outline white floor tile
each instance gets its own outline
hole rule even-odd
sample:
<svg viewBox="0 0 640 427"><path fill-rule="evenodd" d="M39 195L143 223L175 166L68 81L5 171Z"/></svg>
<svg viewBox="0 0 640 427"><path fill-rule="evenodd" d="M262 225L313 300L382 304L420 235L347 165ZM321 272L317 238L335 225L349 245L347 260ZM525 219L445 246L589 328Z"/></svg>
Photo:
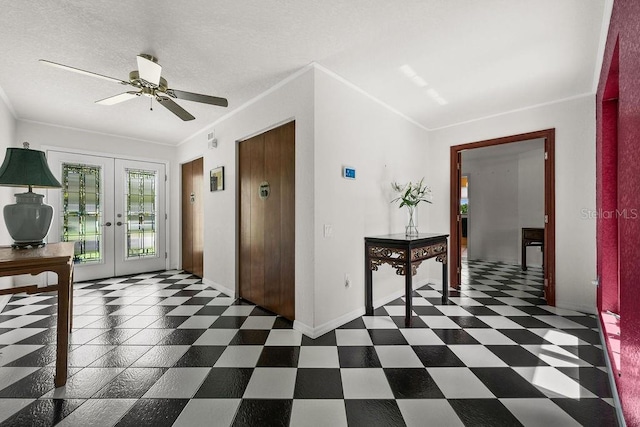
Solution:
<svg viewBox="0 0 640 427"><path fill-rule="evenodd" d="M241 399L192 399L187 404L174 423L172 427L217 426L228 426L232 424L235 415Z"/></svg>
<svg viewBox="0 0 640 427"><path fill-rule="evenodd" d="M423 368L424 366L413 350L410 346L388 345L390 346L375 346L376 352L383 368L409 368L413 367L418 368Z"/></svg>
<svg viewBox="0 0 640 427"><path fill-rule="evenodd" d="M344 368L340 370L342 379L344 398L347 399L393 399L394 397L385 375L382 369L374 368Z"/></svg>
<svg viewBox="0 0 640 427"><path fill-rule="evenodd" d="M170 345L168 346L155 346L138 359L131 365L134 367L172 367L186 352L190 346L184 345Z"/></svg>
<svg viewBox="0 0 640 427"><path fill-rule="evenodd" d="M591 365L564 349L555 345L546 344L542 345L523 345L522 347L536 355L543 361L551 366L560 367L568 367L591 366Z"/></svg>
<svg viewBox="0 0 640 427"><path fill-rule="evenodd" d="M451 368L439 368L427 368L428 372L434 380L446 398L450 399L481 398L496 398L491 392L468 368L461 367Z"/></svg>
<svg viewBox="0 0 640 427"><path fill-rule="evenodd" d="M452 305L439 305L435 307L446 316L472 316L470 315L472 314L465 310L461 307Z"/></svg>
<svg viewBox="0 0 640 427"><path fill-rule="evenodd" d="M502 316L528 316L530 315L512 306L508 305L507 306L501 305L491 305L493 306L488 306L491 310L497 313Z"/></svg>
<svg viewBox="0 0 640 427"><path fill-rule="evenodd" d="M400 331L410 345L445 345L443 341L430 329L422 329L407 328L403 329L400 329Z"/></svg>
<svg viewBox="0 0 640 427"><path fill-rule="evenodd" d="M450 345L449 349L454 352L465 365L469 367L507 367L507 364L488 349L482 345Z"/></svg>
<svg viewBox="0 0 640 427"><path fill-rule="evenodd" d="M565 329L586 329L586 326L580 324L560 316L555 316L552 315L548 316L533 316L536 318L556 328Z"/></svg>
<svg viewBox="0 0 640 427"><path fill-rule="evenodd" d="M283 399L289 399L293 398L294 389L295 385L297 370L296 368L256 368L253 373L242 398L260 398Z"/></svg>
<svg viewBox="0 0 640 427"><path fill-rule="evenodd" d="M337 347L333 346L302 346L300 349L298 364L298 368L340 368Z"/></svg>
<svg viewBox="0 0 640 427"><path fill-rule="evenodd" d="M210 327L218 318L218 316L204 316L197 315L199 316L192 316L184 322L178 326L178 329L206 329Z"/></svg>
<svg viewBox="0 0 640 427"><path fill-rule="evenodd" d="M335 331L337 344L339 346L369 346L373 345L372 341L369 334L367 330L357 329L338 329Z"/></svg>
<svg viewBox="0 0 640 427"><path fill-rule="evenodd" d="M367 329L398 329L397 325L393 321L389 316L363 316L362 318L364 322Z"/></svg>
<svg viewBox="0 0 640 427"><path fill-rule="evenodd" d="M446 399L399 399L397 402L399 408L408 427L422 427L428 424L428 420L437 420L437 427L464 427L464 425Z"/></svg>
<svg viewBox="0 0 640 427"><path fill-rule="evenodd" d="M0 367L0 390L1 390L18 381L36 371L40 369L36 367ZM0 400L0 402L5 399L4 398Z"/></svg>
<svg viewBox="0 0 640 427"><path fill-rule="evenodd" d="M388 305L390 306L385 306L384 309L390 317L391 316L405 316L405 306L403 305Z"/></svg>
<svg viewBox="0 0 640 427"><path fill-rule="evenodd" d="M222 316L248 316L253 311L255 307L253 305L249 306L245 305L232 305L227 308L222 314Z"/></svg>
<svg viewBox="0 0 640 427"><path fill-rule="evenodd" d="M461 327L446 316L420 316L420 319L426 323L429 328L436 329L461 329Z"/></svg>
<svg viewBox="0 0 640 427"><path fill-rule="evenodd" d="M242 325L240 329L266 330L271 329L276 319L276 316L249 316L246 320Z"/></svg>
<svg viewBox="0 0 640 427"><path fill-rule="evenodd" d="M8 345L16 343L34 335L47 330L44 328L20 328L11 330L0 335L0 345Z"/></svg>
<svg viewBox="0 0 640 427"><path fill-rule="evenodd" d="M571 335L563 331L555 329L528 329L532 332L540 336L550 343L557 345L561 345L574 346L587 344L586 342L573 335Z"/></svg>
<svg viewBox="0 0 640 427"><path fill-rule="evenodd" d="M206 305L210 306L212 305L217 306L229 306L235 302L235 298L225 298L217 297L212 300Z"/></svg>
<svg viewBox="0 0 640 427"><path fill-rule="evenodd" d="M7 328L19 328L33 323L44 319L50 317L46 315L19 315L21 316L0 323L0 329ZM35 306L37 307L44 308L43 306ZM6 313L1 313L4 315Z"/></svg>
<svg viewBox="0 0 640 427"><path fill-rule="evenodd" d="M263 346L254 346L243 345L239 346L228 346L220 357L216 362L214 366L217 367L255 367L262 351Z"/></svg>
<svg viewBox="0 0 640 427"><path fill-rule="evenodd" d="M43 345L8 345L0 350L0 367L10 363L43 347Z"/></svg>
<svg viewBox="0 0 640 427"><path fill-rule="evenodd" d="M298 331L291 329L275 329L270 332L268 337L265 343L266 346L300 346L302 339L302 334Z"/></svg>
<svg viewBox="0 0 640 427"><path fill-rule="evenodd" d="M193 345L212 345L225 346L229 344L229 343L237 333L237 329L207 329L194 343Z"/></svg>
<svg viewBox="0 0 640 427"><path fill-rule="evenodd" d="M188 367L184 368L171 368L165 372L163 376L146 392L143 398L192 398L200 387L212 368L206 367Z"/></svg>
<svg viewBox="0 0 640 427"><path fill-rule="evenodd" d="M347 422L344 400L334 399L297 399L293 401L290 423L290 427L323 427L327 426L338 427L347 427Z"/></svg>
<svg viewBox="0 0 640 427"><path fill-rule="evenodd" d="M202 309L202 306L196 305L186 305L182 306L179 306L174 309L166 314L168 316L193 316L194 314Z"/></svg>
<svg viewBox="0 0 640 427"><path fill-rule="evenodd" d="M67 383L64 386L51 390L42 397L48 398L63 399L88 399L122 372L125 368L84 368L67 379Z"/></svg>

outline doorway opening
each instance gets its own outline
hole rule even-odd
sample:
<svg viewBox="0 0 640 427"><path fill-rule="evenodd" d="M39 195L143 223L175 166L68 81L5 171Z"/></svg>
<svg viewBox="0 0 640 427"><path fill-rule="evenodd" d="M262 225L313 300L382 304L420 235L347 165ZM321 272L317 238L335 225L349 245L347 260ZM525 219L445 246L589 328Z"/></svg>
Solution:
<svg viewBox="0 0 640 427"><path fill-rule="evenodd" d="M474 244L473 233L469 233L469 227L473 228L474 215L473 194L474 174L463 170L463 153L471 154L476 149L499 146L507 147L505 144L536 140L540 140L544 147L544 204L538 238L544 239L541 263L543 267L544 287L544 297L548 305L555 306L555 198L554 153L555 129L548 129L539 131L464 144L451 147L450 206L451 261L450 266L450 287L459 289L462 282L463 226L462 190L463 186L463 175L466 175L470 193L467 197L467 220L466 229L468 236L467 249ZM507 238L519 242L523 249L522 269L526 269L526 256L528 237L524 231L534 229L520 224L515 224L517 220L511 216L509 218L514 224ZM475 201L481 206L477 212L482 215L483 209L479 199Z"/></svg>

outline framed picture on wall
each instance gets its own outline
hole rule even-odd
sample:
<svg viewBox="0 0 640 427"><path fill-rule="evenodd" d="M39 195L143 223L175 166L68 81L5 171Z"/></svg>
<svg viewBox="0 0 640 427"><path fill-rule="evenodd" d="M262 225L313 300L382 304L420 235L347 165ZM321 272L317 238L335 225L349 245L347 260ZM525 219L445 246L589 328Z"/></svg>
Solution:
<svg viewBox="0 0 640 427"><path fill-rule="evenodd" d="M224 190L224 166L219 167L215 168L210 171L210 192L216 191L220 191Z"/></svg>

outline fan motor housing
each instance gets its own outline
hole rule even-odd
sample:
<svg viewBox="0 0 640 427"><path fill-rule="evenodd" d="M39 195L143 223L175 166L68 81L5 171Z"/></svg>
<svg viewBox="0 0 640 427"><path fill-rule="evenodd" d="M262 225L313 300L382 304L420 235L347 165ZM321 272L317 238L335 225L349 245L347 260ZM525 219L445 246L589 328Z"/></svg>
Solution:
<svg viewBox="0 0 640 427"><path fill-rule="evenodd" d="M140 78L138 70L134 70L129 73L129 80L132 85L139 88L149 88L156 89L161 92L166 92L168 88L167 80L160 76L160 81L158 87Z"/></svg>

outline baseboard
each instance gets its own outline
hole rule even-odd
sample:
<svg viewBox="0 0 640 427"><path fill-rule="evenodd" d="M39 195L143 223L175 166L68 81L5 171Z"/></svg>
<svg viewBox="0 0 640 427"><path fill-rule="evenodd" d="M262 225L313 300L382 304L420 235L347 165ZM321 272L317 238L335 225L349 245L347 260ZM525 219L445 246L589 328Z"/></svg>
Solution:
<svg viewBox="0 0 640 427"><path fill-rule="evenodd" d="M202 282L207 285L221 292L222 292L232 298L236 297L235 289L233 290L230 289L220 284L205 278L202 278Z"/></svg>
<svg viewBox="0 0 640 427"><path fill-rule="evenodd" d="M626 423L624 419L624 415L622 411L622 407L620 399L617 390L617 388L613 370L612 367L607 346L605 340L600 322L600 319L598 319L598 330L603 351L611 390L614 403L614 406L619 426L622 427L626 427Z"/></svg>
<svg viewBox="0 0 640 427"><path fill-rule="evenodd" d="M314 339L349 322L358 318L365 314L365 307L362 306L335 319L333 319L315 328L298 321L294 321L294 328L310 338ZM373 303L374 308L378 308L400 297L404 296L404 290L403 289L376 300ZM432 281L428 280L421 280L413 284L413 290L417 289Z"/></svg>

